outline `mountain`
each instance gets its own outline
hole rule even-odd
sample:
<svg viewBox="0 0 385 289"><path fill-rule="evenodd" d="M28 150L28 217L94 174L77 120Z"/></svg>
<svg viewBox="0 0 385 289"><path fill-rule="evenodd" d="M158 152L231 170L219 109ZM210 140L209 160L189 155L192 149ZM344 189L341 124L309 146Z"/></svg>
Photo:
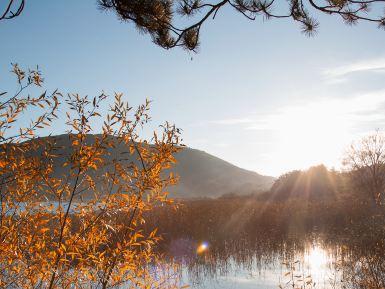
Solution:
<svg viewBox="0 0 385 289"><path fill-rule="evenodd" d="M204 197L214 198L229 194L245 195L252 194L268 190L272 185L274 181L273 177L264 176L257 173L240 168L212 155L202 151L185 147L179 152L175 156L177 163L170 171L180 176L178 185L168 188L170 196L178 198L206 198ZM70 142L68 135L59 135L41 138L42 141L54 138L57 146L61 147L60 152L61 158L55 161L54 165L56 174L64 173L67 168L63 168L62 165L71 152ZM123 144L117 144L115 149L118 153L126 150ZM90 143L94 141L95 135L87 135L86 142ZM134 159L134 155L129 157Z"/></svg>
<svg viewBox="0 0 385 289"><path fill-rule="evenodd" d="M273 177L264 176L252 171L245 170L203 151L189 148L185 148L175 156L178 162L175 167L175 171L180 177L180 181L178 185L170 190L177 197L218 197L222 195L229 194L247 195L253 193L261 192L269 189L272 185L274 181Z"/></svg>

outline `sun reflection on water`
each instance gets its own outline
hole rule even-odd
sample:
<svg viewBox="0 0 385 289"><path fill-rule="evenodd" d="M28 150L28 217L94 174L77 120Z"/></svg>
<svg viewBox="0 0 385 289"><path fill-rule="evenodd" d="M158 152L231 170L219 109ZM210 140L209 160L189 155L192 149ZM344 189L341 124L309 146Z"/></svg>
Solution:
<svg viewBox="0 0 385 289"><path fill-rule="evenodd" d="M327 264L328 260L327 252L322 248L321 247L316 245L316 246L311 247L307 255L308 264L310 268L313 272L324 270L324 268Z"/></svg>

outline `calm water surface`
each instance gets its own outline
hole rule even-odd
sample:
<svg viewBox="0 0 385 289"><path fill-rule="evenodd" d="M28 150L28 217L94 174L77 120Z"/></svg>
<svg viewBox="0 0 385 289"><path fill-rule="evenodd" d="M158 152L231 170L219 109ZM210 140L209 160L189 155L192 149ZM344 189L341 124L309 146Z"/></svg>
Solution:
<svg viewBox="0 0 385 289"><path fill-rule="evenodd" d="M189 284L191 288L205 288L212 289L221 288L228 289L297 288L318 288L322 289L337 288L343 288L344 270L342 261L348 259L350 254L341 247L336 245L332 246L316 240L307 240L299 243L273 242L261 242L252 246L247 242L239 242L242 244L224 245L217 245L206 242L192 242L184 239L172 242L169 246L169 253L182 264L181 276L182 284Z"/></svg>

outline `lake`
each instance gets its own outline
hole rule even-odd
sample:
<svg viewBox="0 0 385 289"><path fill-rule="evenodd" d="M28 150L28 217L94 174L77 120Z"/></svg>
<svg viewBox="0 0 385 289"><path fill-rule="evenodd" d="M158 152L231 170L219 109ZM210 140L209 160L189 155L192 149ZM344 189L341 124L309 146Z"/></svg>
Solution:
<svg viewBox="0 0 385 289"><path fill-rule="evenodd" d="M202 241L198 242L185 238L174 240L168 244L168 255L181 264L180 275L182 285L188 284L190 288L227 289L245 289L298 288L305 289L312 288L327 289L334 288L338 289L345 288L385 288L385 269L384 262L382 245L378 244L378 248L369 244L366 248L341 244L344 240L335 239L330 241L329 237L315 234L279 240L267 240L262 238L254 243L244 239L229 243L221 243Z"/></svg>
<svg viewBox="0 0 385 289"><path fill-rule="evenodd" d="M259 289L280 288L359 289L385 289L385 214L359 203L333 202L263 202L247 199L233 198L226 199L186 201L177 209L162 208L148 216L146 220L150 230L157 227L163 238L159 245L159 250L168 258L181 264L180 274L183 284L189 284L192 288Z"/></svg>

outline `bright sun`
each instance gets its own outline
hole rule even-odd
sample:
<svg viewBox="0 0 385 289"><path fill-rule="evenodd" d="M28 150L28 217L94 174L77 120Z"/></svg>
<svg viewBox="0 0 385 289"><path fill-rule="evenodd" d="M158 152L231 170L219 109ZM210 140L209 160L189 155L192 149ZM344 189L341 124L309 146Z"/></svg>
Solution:
<svg viewBox="0 0 385 289"><path fill-rule="evenodd" d="M329 104L325 102L303 106L289 108L269 121L275 122L277 136L276 155L277 159L283 165L285 170L300 169L304 169L317 164L323 163L329 166L338 166L341 155L344 149L352 139L349 133L349 123L347 118L341 113L340 108Z"/></svg>
<svg viewBox="0 0 385 289"><path fill-rule="evenodd" d="M377 112L379 107L383 102L383 94L375 93L373 94L364 94L349 98L324 97L311 100L307 100L276 108L274 112L260 115L248 125L247 130L255 130L266 135L266 139L260 142L264 145L261 149L265 150L263 167L258 168L276 176L295 169L305 169L315 165L323 164L330 168L340 169L344 152L351 142L376 129L375 124L383 120L383 114Z"/></svg>

